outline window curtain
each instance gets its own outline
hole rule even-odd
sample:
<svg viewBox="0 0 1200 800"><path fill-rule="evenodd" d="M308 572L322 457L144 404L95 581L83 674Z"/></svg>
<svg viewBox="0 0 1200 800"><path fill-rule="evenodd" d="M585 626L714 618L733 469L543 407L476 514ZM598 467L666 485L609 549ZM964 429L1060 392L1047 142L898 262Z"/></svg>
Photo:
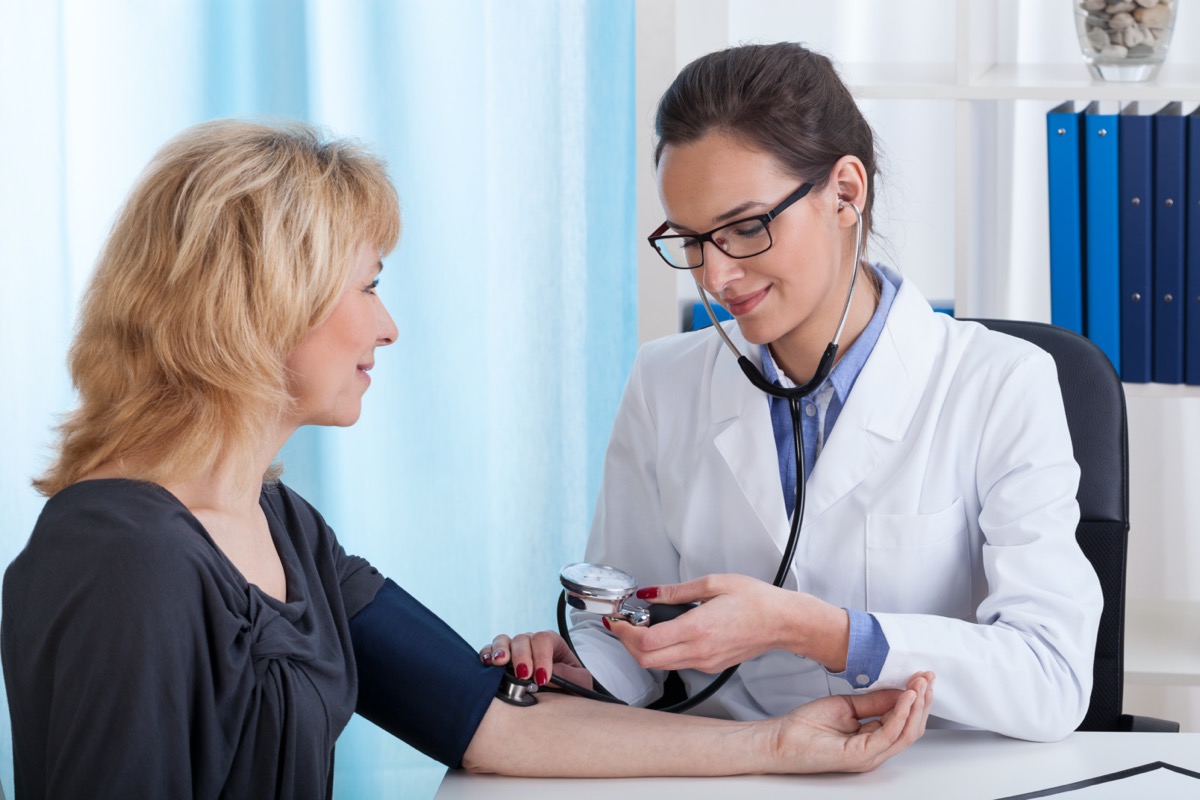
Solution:
<svg viewBox="0 0 1200 800"><path fill-rule="evenodd" d="M633 0L428 1L213 0L16 3L0 2L0 252L0 431L7 457L0 461L0 561L7 565L25 543L43 503L28 483L47 463L55 418L74 404L64 362L81 293L121 199L156 149L180 129L206 119L231 116L300 118L361 141L387 159L403 205L402 243L385 262L381 294L400 327L399 342L380 351L361 421L351 429L303 429L284 447L285 480L321 509L348 551L361 554L440 614L475 646L496 634L552 627L558 568L581 557L611 421L637 342L635 303ZM356 717L337 745L336 797L432 797L442 768ZM0 782L12 793L11 732L5 712L0 729Z"/></svg>

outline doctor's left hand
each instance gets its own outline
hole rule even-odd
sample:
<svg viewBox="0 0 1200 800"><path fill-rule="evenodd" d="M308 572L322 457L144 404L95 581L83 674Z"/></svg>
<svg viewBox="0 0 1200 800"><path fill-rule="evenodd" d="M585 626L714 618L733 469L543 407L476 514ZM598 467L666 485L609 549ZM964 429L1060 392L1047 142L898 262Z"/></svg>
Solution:
<svg viewBox="0 0 1200 800"><path fill-rule="evenodd" d="M503 634L497 635L490 644L480 649L480 659L485 665L504 666L511 662L516 676L522 679L532 678L539 686L544 686L555 674L587 689L593 689L593 680L589 671L581 664L563 638L553 631L543 631L535 633L524 633L513 637Z"/></svg>
<svg viewBox="0 0 1200 800"><path fill-rule="evenodd" d="M677 618L648 628L606 618L605 623L642 667L671 670L695 669L712 674L775 649L785 649L817 661L835 673L844 670L849 638L849 619L846 611L805 593L782 589L742 574L716 574L683 583L646 587L638 591L638 596L654 603L684 604L699 601L700 605Z"/></svg>

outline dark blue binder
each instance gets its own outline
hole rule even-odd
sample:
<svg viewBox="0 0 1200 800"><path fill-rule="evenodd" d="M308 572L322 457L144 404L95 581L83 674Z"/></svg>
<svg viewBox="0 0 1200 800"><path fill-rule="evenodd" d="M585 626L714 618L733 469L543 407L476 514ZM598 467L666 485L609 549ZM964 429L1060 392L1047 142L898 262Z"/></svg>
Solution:
<svg viewBox="0 0 1200 800"><path fill-rule="evenodd" d="M1120 256L1118 191L1119 187L1118 154L1119 143L1117 107L1115 101L1098 101L1090 104L1084 111L1085 155L1085 263L1086 334L1109 358L1120 374L1120 292L1119 269Z"/></svg>
<svg viewBox="0 0 1200 800"><path fill-rule="evenodd" d="M1081 168L1081 122L1071 100L1050 110L1046 116L1049 218L1051 319L1054 325L1067 328L1081 334L1085 332L1084 299L1083 203L1084 199L1083 174Z"/></svg>
<svg viewBox="0 0 1200 800"><path fill-rule="evenodd" d="M1185 382L1192 385L1200 385L1200 107L1187 116L1187 189L1185 291L1186 304L1185 317Z"/></svg>
<svg viewBox="0 0 1200 800"><path fill-rule="evenodd" d="M1166 104L1154 116L1155 169L1154 186L1154 304L1153 381L1159 383L1177 384L1183 382L1185 218L1186 158L1186 117L1182 116L1180 102Z"/></svg>
<svg viewBox="0 0 1200 800"><path fill-rule="evenodd" d="M1121 379L1126 382L1146 383L1152 381L1153 235L1152 219L1153 189L1153 117L1132 102L1121 111L1119 122L1120 314Z"/></svg>

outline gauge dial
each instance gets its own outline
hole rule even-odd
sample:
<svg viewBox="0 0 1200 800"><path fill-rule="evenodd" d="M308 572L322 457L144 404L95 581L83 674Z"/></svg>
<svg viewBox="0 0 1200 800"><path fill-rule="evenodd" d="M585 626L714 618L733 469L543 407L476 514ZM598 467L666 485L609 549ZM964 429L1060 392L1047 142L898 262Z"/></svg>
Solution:
<svg viewBox="0 0 1200 800"><path fill-rule="evenodd" d="M628 573L610 566L585 563L576 563L565 566L560 572L560 582L569 592L592 598L612 600L623 600L632 595L637 586L635 579Z"/></svg>

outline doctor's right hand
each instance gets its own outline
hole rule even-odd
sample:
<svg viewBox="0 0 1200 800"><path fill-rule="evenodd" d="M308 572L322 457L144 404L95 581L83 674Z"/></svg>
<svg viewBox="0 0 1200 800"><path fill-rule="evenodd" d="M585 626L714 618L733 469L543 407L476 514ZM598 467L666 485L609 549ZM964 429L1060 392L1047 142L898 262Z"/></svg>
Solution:
<svg viewBox="0 0 1200 800"><path fill-rule="evenodd" d="M491 643L480 649L480 660L486 665L503 666L511 662L516 676L521 679L532 678L538 686L545 686L554 674L588 689L594 688L591 674L578 660L564 639L553 631L543 631L535 633L524 633L513 637L503 634L497 635Z"/></svg>
<svg viewBox="0 0 1200 800"><path fill-rule="evenodd" d="M654 603L680 604L698 602L698 606L674 620L645 628L606 618L605 625L643 668L668 670L693 669L714 675L733 665L753 659L772 649L788 650L817 662L835 674L845 669L849 640L849 617L846 611L807 593L782 589L756 578L739 574L714 574L682 583L643 587L636 595Z"/></svg>

